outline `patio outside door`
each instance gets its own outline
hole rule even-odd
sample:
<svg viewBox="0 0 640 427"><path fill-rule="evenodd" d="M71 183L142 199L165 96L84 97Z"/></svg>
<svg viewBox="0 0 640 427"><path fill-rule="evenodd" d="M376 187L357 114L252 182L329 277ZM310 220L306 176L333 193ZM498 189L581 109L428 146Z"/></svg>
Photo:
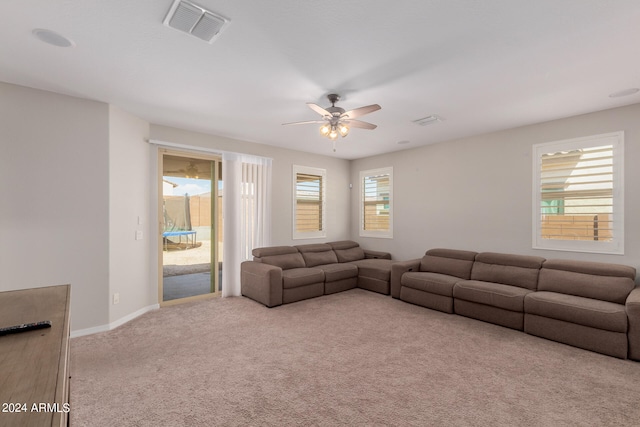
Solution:
<svg viewBox="0 0 640 427"><path fill-rule="evenodd" d="M161 267L159 289L160 301L164 304L218 295L221 289L222 245L221 192L221 159L211 156L162 150L159 156L161 176L159 216L160 232L159 263Z"/></svg>

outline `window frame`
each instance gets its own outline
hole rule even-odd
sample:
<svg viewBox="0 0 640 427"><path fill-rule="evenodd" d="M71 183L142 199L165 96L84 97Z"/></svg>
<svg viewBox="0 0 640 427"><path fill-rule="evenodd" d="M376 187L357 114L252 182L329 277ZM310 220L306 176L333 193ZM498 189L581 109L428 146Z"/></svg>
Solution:
<svg viewBox="0 0 640 427"><path fill-rule="evenodd" d="M324 238L327 236L326 217L326 202L327 174L326 169L317 168L297 165L293 165L293 175L292 173L293 182L292 189L293 187L292 218L292 227L293 239L303 239ZM297 231L297 210L298 194L297 190L298 176L299 174L319 176L321 179L320 203L321 211L321 221L320 223L321 229L313 231Z"/></svg>
<svg viewBox="0 0 640 427"><path fill-rule="evenodd" d="M624 255L624 131L618 131L609 133L556 141L534 144L532 148L533 156L532 227L532 245L534 249ZM547 239L541 237L542 224L541 209L542 201L541 180L542 154L597 147L612 145L612 179L613 183L612 196L612 241L608 242L604 241Z"/></svg>
<svg viewBox="0 0 640 427"><path fill-rule="evenodd" d="M359 218L359 235L363 237L384 238L393 239L393 167L384 167L375 169L360 171L359 176L359 209L360 213ZM389 179L389 188L388 207L389 222L388 229L384 230L365 230L365 194L364 187L366 178L374 176L380 176L382 175L388 175Z"/></svg>

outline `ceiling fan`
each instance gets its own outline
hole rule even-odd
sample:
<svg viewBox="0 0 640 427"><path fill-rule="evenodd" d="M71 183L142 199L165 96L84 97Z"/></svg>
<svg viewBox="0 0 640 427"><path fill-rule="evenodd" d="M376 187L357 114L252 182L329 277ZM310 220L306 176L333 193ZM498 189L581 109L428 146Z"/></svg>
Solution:
<svg viewBox="0 0 640 427"><path fill-rule="evenodd" d="M182 168L175 170L164 170L163 175L167 176L171 176L187 178L193 178L198 179L203 174L199 171L196 163L189 160L187 168Z"/></svg>
<svg viewBox="0 0 640 427"><path fill-rule="evenodd" d="M373 130L377 127L376 125L356 119L357 118L381 109L380 105L374 104L347 111L340 107L334 106L340 99L339 94L330 94L326 96L332 105L326 108L323 108L316 104L312 103L306 103L310 108L322 116L322 120L316 120L286 123L282 125L317 124L323 124L320 128L320 133L330 139L334 142L333 151L335 151L335 141L339 135L343 137L347 136L351 127Z"/></svg>

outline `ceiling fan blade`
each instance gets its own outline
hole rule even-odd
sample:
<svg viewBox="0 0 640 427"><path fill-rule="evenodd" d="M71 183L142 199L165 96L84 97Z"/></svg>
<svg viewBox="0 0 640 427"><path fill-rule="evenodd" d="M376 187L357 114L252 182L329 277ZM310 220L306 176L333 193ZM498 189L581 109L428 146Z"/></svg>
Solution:
<svg viewBox="0 0 640 427"><path fill-rule="evenodd" d="M372 130L376 128L378 126L373 124L366 122L358 120L344 120L343 122L352 127Z"/></svg>
<svg viewBox="0 0 640 427"><path fill-rule="evenodd" d="M327 116L331 117L332 115L333 114L316 104L312 103L307 103L307 104L309 107L310 108L319 114L323 116Z"/></svg>
<svg viewBox="0 0 640 427"><path fill-rule="evenodd" d="M281 124L284 126L285 125L290 125L309 124L319 124L326 123L326 120L313 120L309 121L307 121L293 122Z"/></svg>
<svg viewBox="0 0 640 427"><path fill-rule="evenodd" d="M373 104L371 105L362 107L347 111L342 114L341 117L347 117L351 119L359 117L381 109L381 106L377 104Z"/></svg>

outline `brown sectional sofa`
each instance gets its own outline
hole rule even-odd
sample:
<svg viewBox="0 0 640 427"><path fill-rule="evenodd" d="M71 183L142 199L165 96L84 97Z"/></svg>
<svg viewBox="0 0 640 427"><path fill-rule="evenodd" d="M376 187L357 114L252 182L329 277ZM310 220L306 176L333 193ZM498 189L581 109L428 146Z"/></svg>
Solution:
<svg viewBox="0 0 640 427"><path fill-rule="evenodd" d="M547 260L542 257L438 248L428 250L421 259L393 262L389 253L364 250L354 241L341 241L321 244L259 248L253 250L254 260L243 262L241 268L241 294L270 307L359 287L391 296L400 300L447 313L454 313L522 331L530 334L615 357L640 361L640 288L635 285L636 269L626 265L566 260Z"/></svg>
<svg viewBox="0 0 640 427"><path fill-rule="evenodd" d="M339 241L326 244L313 244L294 246L284 246L257 248L252 251L253 261L246 261L241 264L241 294L267 306L272 307L318 296L339 292L358 287L385 294L389 294L392 261L389 253L361 249L358 243L351 241Z"/></svg>
<svg viewBox="0 0 640 427"><path fill-rule="evenodd" d="M421 259L394 263L392 267L391 295L404 301L449 313L455 313L523 331L530 334L616 357L640 360L640 288L635 288L636 269L625 265L566 260L546 260L540 257L443 249L431 249Z"/></svg>

